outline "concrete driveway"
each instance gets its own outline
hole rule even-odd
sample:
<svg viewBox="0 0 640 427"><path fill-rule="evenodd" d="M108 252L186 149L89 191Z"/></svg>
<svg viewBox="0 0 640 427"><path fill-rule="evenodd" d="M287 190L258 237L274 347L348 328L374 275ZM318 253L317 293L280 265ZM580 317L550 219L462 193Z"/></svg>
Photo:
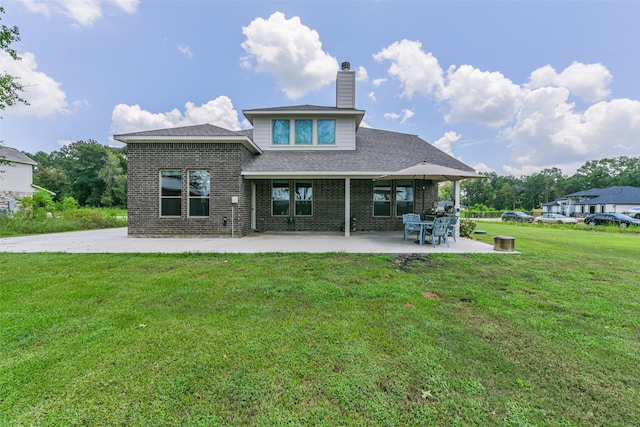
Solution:
<svg viewBox="0 0 640 427"><path fill-rule="evenodd" d="M18 237L0 238L0 252L26 253L47 252L82 253L246 253L281 252L317 252L417 254L442 253L505 253L494 250L492 245L465 238L458 238L456 243L451 238L449 248L444 244L439 245L434 249L432 245L420 246L412 240L404 241L402 232L356 232L347 237L340 233L287 232L283 233L256 233L240 238L151 238L129 237L126 228L82 231Z"/></svg>

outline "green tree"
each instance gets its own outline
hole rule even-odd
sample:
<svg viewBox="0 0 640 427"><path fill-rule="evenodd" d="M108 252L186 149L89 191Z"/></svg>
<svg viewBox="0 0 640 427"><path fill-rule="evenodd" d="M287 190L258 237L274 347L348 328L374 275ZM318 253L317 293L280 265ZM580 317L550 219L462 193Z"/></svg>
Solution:
<svg viewBox="0 0 640 427"><path fill-rule="evenodd" d="M442 201L447 200L454 201L455 196L454 191L455 191L454 187L454 183L449 181L450 182L445 182L440 184L438 188L438 200Z"/></svg>
<svg viewBox="0 0 640 427"><path fill-rule="evenodd" d="M561 170L555 167L553 168L545 169L540 172L530 176L522 177L522 181L523 191L521 196L523 208L530 210L532 209L539 208L541 204L546 203L564 195L564 191L566 187L566 182L567 178L563 176Z"/></svg>
<svg viewBox="0 0 640 427"><path fill-rule="evenodd" d="M20 92L23 92L23 87L18 81L19 78L4 72L0 74L0 110L5 110L7 107L19 102L29 105L27 101L20 97ZM9 54L16 61L21 60L16 51L11 47L12 43L20 41L18 26L8 27L3 24L0 28L0 49ZM4 8L0 6L0 14L4 13Z"/></svg>
<svg viewBox="0 0 640 427"><path fill-rule="evenodd" d="M74 197L82 206L87 205L96 207L101 205L102 196L106 187L104 180L99 176L100 170L104 167L105 161L109 151L107 147L93 140L86 141L78 141L63 147L60 151L62 155L62 166L70 183L71 188L71 192L70 196Z"/></svg>
<svg viewBox="0 0 640 427"><path fill-rule="evenodd" d="M112 151L107 151L107 154L105 158L104 165L97 174L103 181L105 185L105 188L101 198L101 202L102 206L126 205L126 184L127 178L123 171L119 156Z"/></svg>

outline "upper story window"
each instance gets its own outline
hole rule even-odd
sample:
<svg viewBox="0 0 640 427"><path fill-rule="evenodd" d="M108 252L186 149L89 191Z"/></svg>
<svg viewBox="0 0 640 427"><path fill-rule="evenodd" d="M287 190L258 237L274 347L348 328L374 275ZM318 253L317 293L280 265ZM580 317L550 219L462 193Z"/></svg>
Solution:
<svg viewBox="0 0 640 427"><path fill-rule="evenodd" d="M290 144L290 120L273 120L272 129L272 140L273 144Z"/></svg>
<svg viewBox="0 0 640 427"><path fill-rule="evenodd" d="M272 121L272 145L288 145L292 143L299 145L332 145L336 144L336 120L330 119L313 120L311 119L298 119L294 120L284 119L276 119Z"/></svg>
<svg viewBox="0 0 640 427"><path fill-rule="evenodd" d="M295 120L295 144L313 144L313 120Z"/></svg>
<svg viewBox="0 0 640 427"><path fill-rule="evenodd" d="M336 124L335 120L318 120L318 144L335 144L335 132Z"/></svg>

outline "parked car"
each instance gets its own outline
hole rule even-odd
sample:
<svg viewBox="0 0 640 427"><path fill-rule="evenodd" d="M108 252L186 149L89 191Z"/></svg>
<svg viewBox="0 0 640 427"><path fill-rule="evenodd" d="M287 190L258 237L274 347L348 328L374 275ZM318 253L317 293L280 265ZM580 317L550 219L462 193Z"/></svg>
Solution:
<svg viewBox="0 0 640 427"><path fill-rule="evenodd" d="M640 219L640 207L633 207L635 208L631 208L629 211L623 212L623 214L636 219Z"/></svg>
<svg viewBox="0 0 640 427"><path fill-rule="evenodd" d="M529 222L533 222L534 221L534 217L519 211L508 211L503 213L501 217L503 222L504 221Z"/></svg>
<svg viewBox="0 0 640 427"><path fill-rule="evenodd" d="M535 221L539 223L567 224L570 223L577 223L577 219L575 218L566 217L565 215L552 213L544 213L544 214L535 218Z"/></svg>
<svg viewBox="0 0 640 427"><path fill-rule="evenodd" d="M598 214L589 215L585 219L585 223L589 225L618 225L622 227L627 227L631 225L640 226L640 220L632 218L628 216L623 214L607 213L600 213Z"/></svg>

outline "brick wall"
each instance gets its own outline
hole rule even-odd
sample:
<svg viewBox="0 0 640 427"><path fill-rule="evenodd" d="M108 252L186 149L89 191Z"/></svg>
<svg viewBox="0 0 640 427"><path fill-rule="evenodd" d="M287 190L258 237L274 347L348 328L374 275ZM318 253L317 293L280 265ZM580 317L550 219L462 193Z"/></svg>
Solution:
<svg viewBox="0 0 640 427"><path fill-rule="evenodd" d="M338 231L344 221L344 179L312 179L313 193L313 216L295 216L294 222L290 223L287 217L273 216L271 212L272 201L271 180L248 180L241 177L241 165L253 155L239 143L168 143L128 143L129 173L128 184L129 234L133 236L196 236L231 237L233 222L235 236L239 237L251 233L251 203L252 185L256 186L256 231ZM395 200L391 200L392 217L373 217L373 181L369 179L351 179L351 216L356 218L357 231L373 231L402 230L402 217L395 217ZM187 218L188 203L187 172L195 169L202 169L211 171L210 216L201 218ZM182 170L183 184L182 214L180 218L161 218L159 213L160 193L160 170ZM429 209L437 199L437 184L426 181L424 193L424 206ZM414 212L422 213L423 199L422 181L416 179ZM294 213L295 179L290 182L290 212ZM233 206L233 218L231 196L238 196L238 204ZM223 225L223 218L227 217L227 226Z"/></svg>
<svg viewBox="0 0 640 427"><path fill-rule="evenodd" d="M133 236L231 236L232 212L231 196L238 196L239 202L234 208L234 234L238 236L250 233L250 183L241 178L241 164L252 155L241 144L233 143L128 143L129 174L128 184L129 234ZM187 218L188 202L187 171L195 169L210 170L211 176L210 216L201 218ZM182 213L180 218L161 218L159 212L160 188L160 171L166 169L181 170L183 175L183 184ZM227 226L223 225L223 217L227 217Z"/></svg>
<svg viewBox="0 0 640 427"><path fill-rule="evenodd" d="M257 206L257 231L338 231L344 222L344 179L317 179L313 181L313 215L309 217L294 216L294 224L289 223L288 217L276 216L271 216L271 180L256 180ZM393 213L392 217L373 217L373 182L369 179L359 180L351 179L351 216L355 219L357 230L364 231L378 231L403 230L402 217L395 217L395 200L392 200L391 208ZM437 200L437 184L426 180L424 194L425 207L429 209ZM423 200L422 181L416 180L414 207L414 212L421 213ZM288 180L291 191L290 212L294 209L294 180Z"/></svg>

